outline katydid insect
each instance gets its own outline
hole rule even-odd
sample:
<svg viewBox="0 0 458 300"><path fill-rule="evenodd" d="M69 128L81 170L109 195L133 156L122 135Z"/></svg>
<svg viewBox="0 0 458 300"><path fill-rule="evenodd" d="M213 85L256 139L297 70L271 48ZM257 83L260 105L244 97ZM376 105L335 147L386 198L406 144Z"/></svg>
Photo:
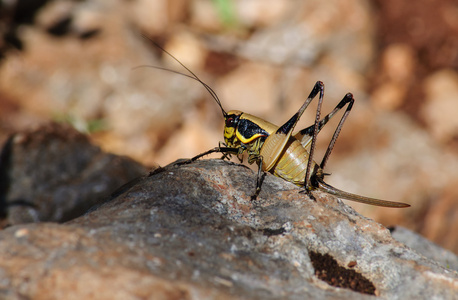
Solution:
<svg viewBox="0 0 458 300"><path fill-rule="evenodd" d="M343 191L324 183L324 176L328 175L323 171L343 125L352 108L354 101L353 95L349 92L328 115L320 119L322 105L324 94L324 84L318 80L306 100L297 113L281 126L277 126L260 118L237 110L225 111L216 93L196 75L176 58L157 44L155 45L180 64L190 75L159 67L155 68L177 73L193 79L202 84L219 106L225 120L224 135L224 142L219 146L198 155L184 162L189 163L209 154L217 152L223 153L223 158L230 158L231 154L236 155L242 163L245 151L248 155L248 164L256 162L258 166L256 189L252 199L256 199L260 192L262 183L263 172L269 172L285 180L305 188L304 192L313 198L311 191L317 189L344 199L379 206L399 208L409 207L411 205L405 203L388 201L361 196ZM313 159L317 136L321 129L346 105L346 109L334 133L323 158L319 166ZM308 106L319 93L319 97L314 124L293 134L296 124Z"/></svg>

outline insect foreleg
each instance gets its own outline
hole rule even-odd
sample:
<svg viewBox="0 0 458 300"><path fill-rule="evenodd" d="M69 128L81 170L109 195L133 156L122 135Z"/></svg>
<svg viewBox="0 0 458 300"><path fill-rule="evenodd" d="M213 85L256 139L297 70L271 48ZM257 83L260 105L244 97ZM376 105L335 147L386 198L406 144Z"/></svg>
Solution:
<svg viewBox="0 0 458 300"><path fill-rule="evenodd" d="M200 154L192 158L179 163L179 165L192 163L193 162L204 156L214 153L221 152L219 153L223 153L223 157L226 157L227 159L227 155L236 154L240 153L239 152L239 148L223 147L222 147L219 146L214 148Z"/></svg>
<svg viewBox="0 0 458 300"><path fill-rule="evenodd" d="M265 174L266 173L262 172L262 166L263 160L261 156L259 159L259 163L257 177L255 194L251 196L251 200L256 200L256 199L260 192L262 183Z"/></svg>
<svg viewBox="0 0 458 300"><path fill-rule="evenodd" d="M223 154L221 158L223 160L225 159L230 160L233 153L229 152L220 152ZM219 144L219 148L226 147L228 146L223 142L220 141Z"/></svg>

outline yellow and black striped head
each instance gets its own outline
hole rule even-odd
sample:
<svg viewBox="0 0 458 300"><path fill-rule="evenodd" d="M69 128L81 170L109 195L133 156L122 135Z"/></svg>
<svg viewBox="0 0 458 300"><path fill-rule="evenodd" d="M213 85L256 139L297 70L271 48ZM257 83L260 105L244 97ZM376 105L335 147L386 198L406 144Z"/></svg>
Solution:
<svg viewBox="0 0 458 300"><path fill-rule="evenodd" d="M241 144L240 143L240 142L237 138L237 129L240 118L240 117L243 113L241 111L233 110L231 111L230 111L224 115L225 119L224 136L224 140L227 147L235 147Z"/></svg>
<svg viewBox="0 0 458 300"><path fill-rule="evenodd" d="M249 114L247 114L237 110L233 110L226 113L225 118L224 140L227 147L237 147L242 144L247 145L252 143L259 138L267 137L269 134L267 130L262 127L264 121Z"/></svg>

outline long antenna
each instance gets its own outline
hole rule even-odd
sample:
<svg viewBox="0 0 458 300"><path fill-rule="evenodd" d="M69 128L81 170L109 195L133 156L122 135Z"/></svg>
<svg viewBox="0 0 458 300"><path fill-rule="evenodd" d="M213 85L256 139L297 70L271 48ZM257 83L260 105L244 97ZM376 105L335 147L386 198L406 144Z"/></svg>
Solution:
<svg viewBox="0 0 458 300"><path fill-rule="evenodd" d="M228 116L227 115L226 111L224 110L220 101L219 98L214 90L200 79L197 75L193 72L174 56L157 43L148 37L146 35L142 34L143 37L148 40L158 48L160 49L178 63L187 71L192 75L189 75L176 71L161 67L145 65L140 66L133 68L135 69L145 67L149 67L166 71L173 73L182 75L195 80L202 84L216 102L219 106L221 110L224 117Z"/></svg>

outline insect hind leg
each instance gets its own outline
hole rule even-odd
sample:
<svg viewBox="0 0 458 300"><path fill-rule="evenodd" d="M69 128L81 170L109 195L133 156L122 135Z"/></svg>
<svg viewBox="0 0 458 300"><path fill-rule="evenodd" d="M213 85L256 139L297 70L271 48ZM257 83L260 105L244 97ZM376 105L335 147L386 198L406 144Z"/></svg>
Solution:
<svg viewBox="0 0 458 300"><path fill-rule="evenodd" d="M342 100L338 105L336 108L339 110L345 106L347 103L348 105L335 131L329 144L325 154L320 164L320 169L324 169L325 166L334 147L336 141L339 135L344 123L350 112L352 108L354 101L353 95L351 93L347 93Z"/></svg>
<svg viewBox="0 0 458 300"><path fill-rule="evenodd" d="M315 122L313 126L313 131L310 151L309 154L309 158L307 163L307 167L304 182L304 187L306 192L309 196L313 197L310 192L312 188L310 180L308 180L312 171L313 162L313 158L316 142L317 136L319 131L319 127L321 111L322 104L324 96L324 86L321 82L321 87L319 91L319 98L317 106L316 113Z"/></svg>
<svg viewBox="0 0 458 300"><path fill-rule="evenodd" d="M351 99L353 98L348 98L347 95L346 95L331 112L321 119L318 125L318 132L320 132L323 127L334 117L336 113L342 109L346 104L354 100ZM309 141L312 138L314 130L315 124L301 130L294 135L294 137L300 141L305 146Z"/></svg>
<svg viewBox="0 0 458 300"><path fill-rule="evenodd" d="M323 177L324 175L323 170L330 156L345 121L349 115L355 101L351 93L346 94L344 97L331 112L320 121L321 102L323 101L323 94L320 94L320 101L318 104L316 116L314 125L300 131L309 131L308 134L310 137L310 131L313 129L311 146L310 147L309 160L307 164L307 171L305 177L304 184L305 192L314 199L310 192L312 189L318 187L317 181L318 177ZM338 111L342 109L346 105L348 105L343 114L327 148L319 167L315 165L314 170L311 170L313 161L313 154L315 150L315 144L318 133L321 129ZM310 178L310 180L306 179Z"/></svg>

